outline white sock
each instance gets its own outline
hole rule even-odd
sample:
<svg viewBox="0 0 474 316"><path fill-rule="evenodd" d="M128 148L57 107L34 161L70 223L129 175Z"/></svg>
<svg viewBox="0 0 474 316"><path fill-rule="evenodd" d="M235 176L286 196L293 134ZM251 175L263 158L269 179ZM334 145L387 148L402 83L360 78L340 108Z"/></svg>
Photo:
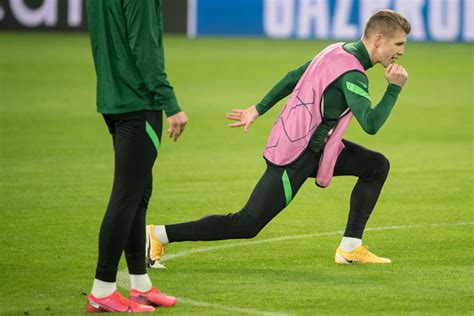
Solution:
<svg viewBox="0 0 474 316"><path fill-rule="evenodd" d="M345 251L348 252L352 251L358 247L362 244L362 240L357 238L347 237L343 237L339 247L340 248Z"/></svg>
<svg viewBox="0 0 474 316"><path fill-rule="evenodd" d="M96 279L94 279L93 286L91 292L92 295L97 298L103 298L109 296L115 292L117 288L116 287L116 282L107 282Z"/></svg>
<svg viewBox="0 0 474 316"><path fill-rule="evenodd" d="M163 244L168 244L169 242L167 235L166 230L164 225L155 225L154 227L154 231L155 235L159 241Z"/></svg>
<svg viewBox="0 0 474 316"><path fill-rule="evenodd" d="M130 276L131 288L137 290L141 292L147 292L152 289L152 284L150 279L149 278L148 274L136 275L130 274Z"/></svg>

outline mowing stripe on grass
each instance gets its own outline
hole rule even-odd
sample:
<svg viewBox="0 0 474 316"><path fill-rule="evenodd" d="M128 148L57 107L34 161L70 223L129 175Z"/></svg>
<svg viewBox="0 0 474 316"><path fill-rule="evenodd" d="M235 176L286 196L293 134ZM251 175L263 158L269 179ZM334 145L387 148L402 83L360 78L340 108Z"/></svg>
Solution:
<svg viewBox="0 0 474 316"><path fill-rule="evenodd" d="M252 315L275 316L290 316L290 314L276 312L262 311L254 309L229 306L211 303L201 301L197 301L192 299L181 297L177 297L178 304L182 304L201 307L205 307L217 310L221 310L226 312L235 313L239 313ZM118 271L117 276L116 282L118 287L125 289L130 289L130 283L129 276L125 269L121 271Z"/></svg>
<svg viewBox="0 0 474 316"><path fill-rule="evenodd" d="M327 232L272 238L260 240L236 243L231 244L194 249L189 251L185 251L175 254L167 255L160 261L165 261L198 253L207 252L218 250L250 245L270 243L279 241L283 241L315 237L325 237L343 234L343 231L333 231L331 232ZM262 311L251 309L215 304L206 302L196 301L188 298L178 297L178 302L184 304L196 306L208 307L213 309L225 311L256 315L274 315L278 316L289 315L284 313ZM459 222L455 223L429 224L407 225L367 228L365 231L381 231L390 230L413 229L418 228L422 229L431 228L474 225L474 222ZM121 288L128 289L130 288L129 276L126 269L117 272L117 286Z"/></svg>
<svg viewBox="0 0 474 316"><path fill-rule="evenodd" d="M177 297L178 303L195 306L212 308L213 309L221 310L233 313L238 313L255 315L274 316L288 316L291 314L288 314L277 312L260 311L252 309L236 307L232 307L223 305L204 302L197 301L181 297Z"/></svg>
<svg viewBox="0 0 474 316"><path fill-rule="evenodd" d="M293 240L298 239L316 237L327 237L337 235L342 235L344 231L335 231L309 234L288 236L272 238L242 242L228 244L194 249L181 252L180 253L164 255L161 261L163 262L181 257L199 253L244 246L269 243L281 241ZM459 222L457 223L429 224L409 225L380 227L366 228L365 231L375 231L394 230L403 229L426 228L457 226L474 225L474 222Z"/></svg>

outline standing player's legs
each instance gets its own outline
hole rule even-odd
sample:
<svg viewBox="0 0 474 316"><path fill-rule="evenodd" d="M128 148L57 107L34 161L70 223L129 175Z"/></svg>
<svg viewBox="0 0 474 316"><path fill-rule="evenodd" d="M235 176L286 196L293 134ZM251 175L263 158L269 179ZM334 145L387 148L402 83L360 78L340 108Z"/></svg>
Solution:
<svg viewBox="0 0 474 316"><path fill-rule="evenodd" d="M306 179L313 173L320 155L308 149L293 163L285 167L279 167L269 164L264 174L254 189L247 203L242 210L236 213L224 215L214 215L205 217L197 221L188 222L184 223L165 226L167 241L171 242L186 241L202 241L247 238L255 237L265 225L288 205Z"/></svg>
<svg viewBox="0 0 474 316"><path fill-rule="evenodd" d="M161 111L145 111L146 120L145 125L145 129L150 146L146 147L149 151L145 156L145 165L150 166L148 174L145 178L146 183L144 191L138 206L137 212L133 221L129 237L124 250L128 268L131 278L132 288L137 289L141 291L145 291L151 288L151 283L146 274L146 264L144 259L146 254L145 247L146 236L145 232L147 207L152 194L152 185L153 183L152 168L160 148L162 132L162 115Z"/></svg>
<svg viewBox="0 0 474 316"><path fill-rule="evenodd" d="M151 193L152 168L158 152L162 125L161 112L144 111L104 116L114 140L115 160L115 168L114 183L108 207L102 223L99 238L99 260L93 287L86 306L86 311L91 312L113 311L150 312L155 310L152 306L173 306L176 302L176 298L164 295L152 286L145 268L145 230L146 210ZM124 250L129 268L131 284L130 300L123 297L116 291L116 277L118 265L121 255Z"/></svg>
<svg viewBox="0 0 474 316"><path fill-rule="evenodd" d="M337 161L334 172L334 176L344 176L348 175L357 176L358 180L352 191L350 201L350 209L347 223L343 239L338 250L342 250L348 252L359 249L362 243L362 236L367 222L375 206L389 172L389 162L382 154L365 148L349 141L343 140L345 147ZM391 262L387 259L379 258L375 256L368 259L374 263L386 263ZM367 252L368 256L373 255Z"/></svg>
<svg viewBox="0 0 474 316"><path fill-rule="evenodd" d="M118 264L123 250L126 249L127 260L131 265L131 271L140 272L144 271L143 263L145 242L144 229L146 207L151 191L151 170L157 155L157 151L151 139L145 111L113 115L103 115L113 137L115 156L115 167L113 188L107 209L101 227L99 237L99 258L95 276L99 284L109 283L115 284ZM93 295L95 289L99 289L97 295L101 296L100 286L95 287L96 281L93 288ZM158 130L161 137L161 123ZM142 261L135 258L141 255ZM154 136L158 137L156 131Z"/></svg>
<svg viewBox="0 0 474 316"><path fill-rule="evenodd" d="M146 274L146 266L143 259L145 256L145 244L146 236L145 238L146 214L148 205L152 192L152 176L151 173L147 178L147 184L131 227L130 234L124 249L126 259L129 273L131 275L139 275Z"/></svg>

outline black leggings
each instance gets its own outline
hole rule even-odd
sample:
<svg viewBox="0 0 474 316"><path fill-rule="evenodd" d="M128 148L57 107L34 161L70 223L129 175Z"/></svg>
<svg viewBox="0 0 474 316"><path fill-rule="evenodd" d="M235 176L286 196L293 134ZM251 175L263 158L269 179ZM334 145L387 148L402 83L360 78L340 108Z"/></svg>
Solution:
<svg viewBox="0 0 474 316"><path fill-rule="evenodd" d="M267 163L267 169L253 191L246 205L239 212L225 215L214 215L205 217L201 220L165 226L169 242L219 240L255 237L267 223L283 210L298 191L308 177L316 177L316 165L320 158L320 154L307 149L296 161L286 167L278 167ZM354 143L344 140L345 148L340 155L335 166L334 176L355 176L359 178L351 194L349 215L344 236L357 238L361 238L367 222L378 198L389 171L389 161L381 154L367 149Z"/></svg>
<svg viewBox="0 0 474 316"><path fill-rule="evenodd" d="M107 282L115 282L119 260L124 250L130 274L146 274L145 257L145 227L147 206L152 193L152 168L157 156L162 132L162 111L140 111L122 114L112 115L104 115L105 121L113 138L113 143L115 155L115 167L113 187L108 206L100 228L99 241L99 255L95 278Z"/></svg>

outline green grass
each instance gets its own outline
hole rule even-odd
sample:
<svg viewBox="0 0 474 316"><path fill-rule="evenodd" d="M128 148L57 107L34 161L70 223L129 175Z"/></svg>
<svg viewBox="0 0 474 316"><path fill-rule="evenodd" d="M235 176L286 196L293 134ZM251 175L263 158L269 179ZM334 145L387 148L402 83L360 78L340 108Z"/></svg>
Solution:
<svg viewBox="0 0 474 316"><path fill-rule="evenodd" d="M166 252L172 254L219 245L230 245L234 247L175 258L166 262L168 270L150 271L151 279L163 291L180 297L182 301L173 309L159 310L161 314L191 315L254 314L270 312L298 315L329 314L472 314L474 309L473 188L473 44L409 43L401 62L409 72L409 80L388 122L376 136L366 135L354 120L346 138L384 153L391 160L391 173L368 227L404 226L398 229L367 231L364 239L374 252L394 259L390 266L335 266L332 257L340 239L340 234L325 234L344 229L348 208L348 198L355 178L336 178L328 189L320 190L309 180L288 208L266 227L255 240L172 244ZM95 111L95 78L87 35L60 35L0 33L0 224L2 239L0 246L0 313L10 315L24 314L81 314L91 286L96 262L98 230L110 192L113 170L113 156L110 137L102 118ZM281 104L259 119L247 134L226 128L225 112L235 107L246 107L257 102L275 82L289 70L299 66L325 46L327 42L250 39L188 39L168 36L165 41L169 77L190 120L184 136L175 144L165 139L155 170L154 193L148 215L149 223L171 223L195 219L207 214L238 211L265 169L261 153L269 131L279 111ZM382 70L376 67L370 71L372 100L380 99L386 85ZM270 238L311 234L315 235L282 241L252 244Z"/></svg>

